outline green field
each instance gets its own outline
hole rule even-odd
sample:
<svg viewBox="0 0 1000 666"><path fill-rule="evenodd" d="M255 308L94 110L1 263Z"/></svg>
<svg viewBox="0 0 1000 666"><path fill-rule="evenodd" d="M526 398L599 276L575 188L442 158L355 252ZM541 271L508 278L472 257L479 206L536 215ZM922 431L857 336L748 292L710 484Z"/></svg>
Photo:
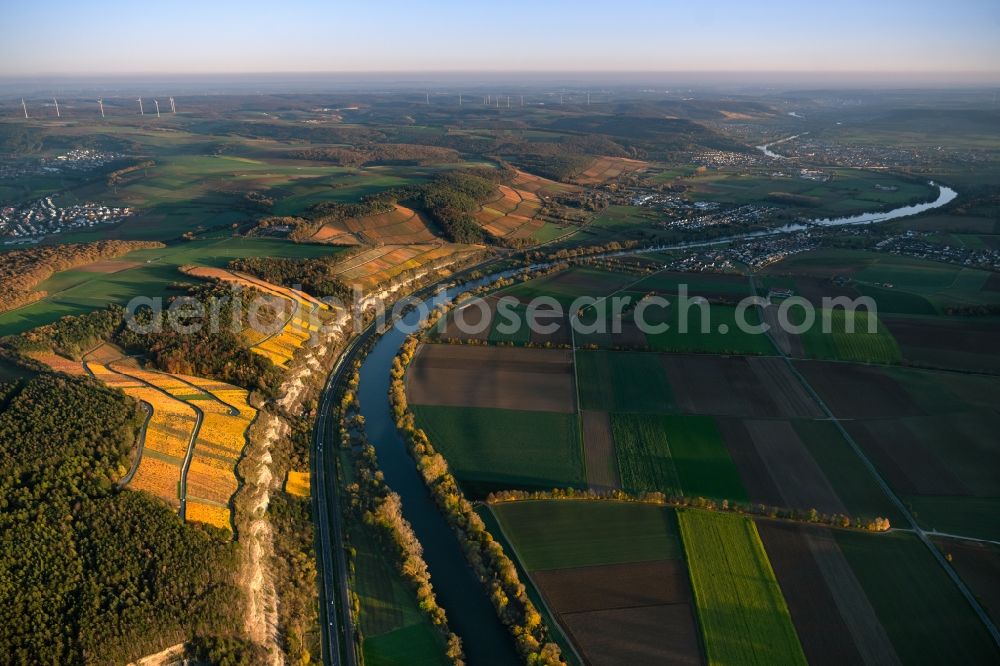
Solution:
<svg viewBox="0 0 1000 666"><path fill-rule="evenodd" d="M677 559L682 555L673 509L658 506L608 501L576 500L544 500L503 503L493 506L494 512L517 551L524 565L529 571L621 563Z"/></svg>
<svg viewBox="0 0 1000 666"><path fill-rule="evenodd" d="M790 175L774 177L769 171L747 173L747 169L730 170L724 168L683 179L683 183L693 189L689 198L735 206L764 203L787 207L811 218L836 217L894 208L915 201L929 201L935 198L937 192L924 182L908 180L889 173L835 168L822 170L833 177L827 182L819 182ZM897 187L896 191L878 190L876 185Z"/></svg>
<svg viewBox="0 0 1000 666"><path fill-rule="evenodd" d="M584 461L576 414L480 408L412 405L417 425L425 430L433 445L446 458L453 473L472 494L484 494L492 490L514 488L586 487Z"/></svg>
<svg viewBox="0 0 1000 666"><path fill-rule="evenodd" d="M904 525L904 519L879 486L871 473L831 421L800 420L793 422L793 427L851 514L870 518L879 516L888 518L893 526Z"/></svg>
<svg viewBox="0 0 1000 666"><path fill-rule="evenodd" d="M748 498L736 468L712 418L705 416L675 416L648 414L628 414L614 413L611 419L618 463L623 487L629 492L659 491L670 494L745 502Z"/></svg>
<svg viewBox="0 0 1000 666"><path fill-rule="evenodd" d="M918 523L925 529L989 540L1000 541L1000 522L997 518L1000 513L1000 497L938 496L908 496L903 499L911 508Z"/></svg>
<svg viewBox="0 0 1000 666"><path fill-rule="evenodd" d="M937 664L952 663L977 664L996 663L1000 656L988 633L953 583L925 546L914 535L903 533L873 535L857 532L837 530L835 534L838 542L888 634L902 662L906 664Z"/></svg>
<svg viewBox="0 0 1000 666"><path fill-rule="evenodd" d="M899 347L889 331L881 321L876 320L876 333L868 333L869 313L864 310L849 312L842 309L817 310L815 320L810 328L800 335L805 353L811 358L861 362L866 363L898 363L902 357ZM789 310L790 319L796 326L805 320L801 309L796 307ZM824 317L829 317L829 332L824 332ZM853 332L848 332L850 320L853 320Z"/></svg>
<svg viewBox="0 0 1000 666"><path fill-rule="evenodd" d="M789 611L753 522L747 518L733 515L679 509L677 515L689 569L704 643L709 663L722 664L807 664L793 624Z"/></svg>
<svg viewBox="0 0 1000 666"><path fill-rule="evenodd" d="M707 307L708 317L706 327L702 306L692 305L686 312L685 332L681 331L679 317L683 316L678 309L672 307L661 313L661 319L652 314L653 308L645 318L647 323L665 323L670 326L667 330L656 333L647 332L646 337L652 350L664 352L772 355L778 353L767 335L744 332L737 323L737 309L733 306L713 304ZM754 327L761 323L756 308L748 308L742 321Z"/></svg>
<svg viewBox="0 0 1000 666"><path fill-rule="evenodd" d="M577 351L576 356L576 368L580 395L581 409L598 411L651 412L669 413L678 411L666 373L657 355L639 352Z"/></svg>
<svg viewBox="0 0 1000 666"><path fill-rule="evenodd" d="M543 296L552 297L566 308L576 299L583 296L599 298L616 291L635 279L633 276L587 267L574 267L567 270L520 283L499 291L496 295L513 296L525 302Z"/></svg>
<svg viewBox="0 0 1000 666"><path fill-rule="evenodd" d="M14 334L54 321L62 316L79 314L103 307L109 303L125 304L134 297L143 296L153 297L169 295L171 283L198 281L180 274L178 268L185 265L224 266L236 258L262 256L285 257L308 257L331 256L343 250L328 246L259 239L226 238L216 240L183 242L163 248L134 251L117 261L140 263L133 267L124 262L122 271L110 273L91 272L77 269L60 272L39 284L36 289L49 292L44 299L20 308L0 314L0 335Z"/></svg>

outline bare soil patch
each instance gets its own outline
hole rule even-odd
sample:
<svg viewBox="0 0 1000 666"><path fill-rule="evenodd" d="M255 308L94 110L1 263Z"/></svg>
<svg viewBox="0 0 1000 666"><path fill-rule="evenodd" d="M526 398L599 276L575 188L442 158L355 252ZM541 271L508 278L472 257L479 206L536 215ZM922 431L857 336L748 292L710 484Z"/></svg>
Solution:
<svg viewBox="0 0 1000 666"><path fill-rule="evenodd" d="M865 594L828 530L806 526L757 519L758 530L792 615L793 622L810 664L886 664L899 663L895 653Z"/></svg>
<svg viewBox="0 0 1000 666"><path fill-rule="evenodd" d="M657 605L690 602L691 594L687 571L682 560L666 560L661 561L607 565L540 571L536 571L532 575L550 607L558 613L571 613L614 608Z"/></svg>
<svg viewBox="0 0 1000 666"><path fill-rule="evenodd" d="M820 467L788 421L767 420L763 421L757 420L744 423L760 457L779 490L786 506L799 509L814 508L823 513L849 513Z"/></svg>
<svg viewBox="0 0 1000 666"><path fill-rule="evenodd" d="M906 421L898 419L887 419L862 422L848 422L844 425L858 444L862 446L893 487L902 494L930 495L972 495L971 491L934 452L921 443L920 433L915 432Z"/></svg>
<svg viewBox="0 0 1000 666"><path fill-rule="evenodd" d="M783 498L769 471L757 451L753 441L743 421L736 418L717 418L716 422L731 458L736 466L749 498L753 502L773 506L780 506L783 502Z"/></svg>
<svg viewBox="0 0 1000 666"><path fill-rule="evenodd" d="M901 347L906 359L932 366L979 370L984 369L1000 371L1000 327L991 322L970 321L966 319L953 320L937 318L915 318L886 316L884 322Z"/></svg>
<svg viewBox="0 0 1000 666"><path fill-rule="evenodd" d="M824 414L820 407L808 393L796 376L792 373L787 363L784 359L772 357L753 357L748 359L748 363L755 374L762 384L766 386L771 396L774 400L783 416L790 418L822 418Z"/></svg>
<svg viewBox="0 0 1000 666"><path fill-rule="evenodd" d="M582 423L586 465L587 482L591 489L602 491L621 488L614 442L608 412L582 412Z"/></svg>
<svg viewBox="0 0 1000 666"><path fill-rule="evenodd" d="M575 411L576 397L573 376L572 355L571 351L501 347L483 347L460 345L422 345L407 373L408 399L415 404L480 407L571 413Z"/></svg>
<svg viewBox="0 0 1000 666"><path fill-rule="evenodd" d="M744 357L661 355L662 360L679 406L685 412L701 414L749 417L780 417L781 412Z"/></svg>
<svg viewBox="0 0 1000 666"><path fill-rule="evenodd" d="M835 362L807 361L796 361L795 365L826 404L838 418L885 418L920 415L921 411L902 386L875 367Z"/></svg>
<svg viewBox="0 0 1000 666"><path fill-rule="evenodd" d="M625 664L632 666L660 666L665 664L696 665L703 663L693 611L688 603L594 611L565 615L561 619L591 666L618 666Z"/></svg>

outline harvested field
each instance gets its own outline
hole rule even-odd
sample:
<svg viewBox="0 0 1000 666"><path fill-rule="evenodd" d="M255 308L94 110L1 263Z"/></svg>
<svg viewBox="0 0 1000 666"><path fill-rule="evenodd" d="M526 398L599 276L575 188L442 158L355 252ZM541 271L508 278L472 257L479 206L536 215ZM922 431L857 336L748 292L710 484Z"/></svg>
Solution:
<svg viewBox="0 0 1000 666"><path fill-rule="evenodd" d="M692 599L686 566L682 560L630 563L537 571L531 574L550 607L558 613L573 613L614 608L645 606L679 603L686 604Z"/></svg>
<svg viewBox="0 0 1000 666"><path fill-rule="evenodd" d="M776 404L781 415L787 418L823 418L825 414L793 373L784 359L771 357L748 357L747 362L761 384L768 388L768 392Z"/></svg>
<svg viewBox="0 0 1000 666"><path fill-rule="evenodd" d="M786 355L797 358L805 357L801 337L797 334L790 333L781 326L778 315L778 306L769 305L758 309L762 311L762 316L763 322L769 326L769 335L776 346Z"/></svg>
<svg viewBox="0 0 1000 666"><path fill-rule="evenodd" d="M525 238L530 236L544 225L544 221L536 218L542 205L539 197L530 191L517 189L501 184L498 188L498 196L493 200L486 202L473 216L486 232L495 237Z"/></svg>
<svg viewBox="0 0 1000 666"><path fill-rule="evenodd" d="M581 189L577 186L551 180L522 171L518 170L512 183L512 186L520 190L534 194L543 199L553 196L577 192Z"/></svg>
<svg viewBox="0 0 1000 666"><path fill-rule="evenodd" d="M690 572L700 625L709 663L782 664L807 664L783 596L753 522L745 517L729 514L679 510L677 514Z"/></svg>
<svg viewBox="0 0 1000 666"><path fill-rule="evenodd" d="M906 359L926 366L958 369L1000 371L1000 326L995 322L979 322L966 319L954 320L935 317L890 317L884 317L884 322L898 342Z"/></svg>
<svg viewBox="0 0 1000 666"><path fill-rule="evenodd" d="M773 506L782 506L784 499L768 469L758 454L756 448L743 420L735 418L719 417L716 422L730 456L738 471L739 476L751 502Z"/></svg>
<svg viewBox="0 0 1000 666"><path fill-rule="evenodd" d="M848 514L847 509L821 469L789 422L772 420L747 420L745 425L760 457L781 494L784 506L799 509L814 509L827 514Z"/></svg>
<svg viewBox="0 0 1000 666"><path fill-rule="evenodd" d="M949 467L947 463L921 442L921 434L908 426L907 421L900 419L844 422L845 426L855 441L862 447L891 485L899 493L910 495L972 495L971 490Z"/></svg>
<svg viewBox="0 0 1000 666"><path fill-rule="evenodd" d="M66 374L76 376L86 376L86 372L82 363L78 361L75 361L51 352L45 352L36 351L32 352L27 352L26 356L45 364L54 370Z"/></svg>
<svg viewBox="0 0 1000 666"><path fill-rule="evenodd" d="M686 604L669 604L665 605L601 610L565 615L562 619L572 637L591 664L598 666L624 664L634 665L687 664L695 665L702 663L695 623L690 606Z"/></svg>
<svg viewBox="0 0 1000 666"><path fill-rule="evenodd" d="M407 395L410 403L425 405L481 407L571 413L575 411L576 397L573 380L572 353L568 351L501 347L484 347L460 345L421 345L407 373Z"/></svg>
<svg viewBox="0 0 1000 666"><path fill-rule="evenodd" d="M517 284L502 291L501 294L515 296L523 302L527 302L539 296L552 296L564 306L568 306L576 299L583 296L597 298L609 295L635 281L635 276L623 273L614 272L587 267L575 267L570 269Z"/></svg>
<svg viewBox="0 0 1000 666"><path fill-rule="evenodd" d="M588 485L591 489L600 491L621 488L621 483L609 415L605 412L596 412L586 411L581 413L587 478Z"/></svg>
<svg viewBox="0 0 1000 666"><path fill-rule="evenodd" d="M674 388L678 405L682 411L689 413L749 417L778 417L782 415L776 403L744 357L688 356L662 355L660 359Z"/></svg>
<svg viewBox="0 0 1000 666"><path fill-rule="evenodd" d="M616 179L621 175L644 170L648 167L648 163L640 160L618 157L596 157L586 169L572 179L576 184L590 186L603 184Z"/></svg>
<svg viewBox="0 0 1000 666"><path fill-rule="evenodd" d="M858 419L887 418L918 415L922 413L904 388L879 368L853 364L812 361L808 362L796 361L795 365L837 418Z"/></svg>
<svg viewBox="0 0 1000 666"><path fill-rule="evenodd" d="M948 539L935 539L937 544L942 552L951 555L951 564L983 606L995 623L1000 619L1000 547L994 544Z"/></svg>
<svg viewBox="0 0 1000 666"><path fill-rule="evenodd" d="M900 663L895 651L865 594L829 531L822 528L763 520L756 520L757 528L784 595L804 651L810 664L828 664L832 666L863 663L873 666Z"/></svg>

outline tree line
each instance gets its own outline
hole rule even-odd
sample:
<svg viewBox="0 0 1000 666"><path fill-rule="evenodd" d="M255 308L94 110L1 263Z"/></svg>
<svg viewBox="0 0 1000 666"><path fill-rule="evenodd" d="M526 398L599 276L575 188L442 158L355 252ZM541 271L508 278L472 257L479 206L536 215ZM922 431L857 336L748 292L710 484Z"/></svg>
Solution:
<svg viewBox="0 0 1000 666"><path fill-rule="evenodd" d="M500 618L514 637L516 646L527 664L551 666L565 664L558 645L549 640L549 631L537 609L528 597L515 565L488 531L482 520L462 492L442 455L435 450L424 431L415 426L413 413L409 410L405 394L404 373L418 345L417 336L409 336L392 362L390 399L397 428L404 438L431 495L460 540L467 558L472 568L489 589L489 596Z"/></svg>
<svg viewBox="0 0 1000 666"><path fill-rule="evenodd" d="M78 243L36 247L0 252L0 283L5 287L0 293L0 312L10 310L43 298L48 294L44 291L36 291L34 287L55 273L103 260L119 257L135 250L165 247L161 242L105 240L88 243Z"/></svg>

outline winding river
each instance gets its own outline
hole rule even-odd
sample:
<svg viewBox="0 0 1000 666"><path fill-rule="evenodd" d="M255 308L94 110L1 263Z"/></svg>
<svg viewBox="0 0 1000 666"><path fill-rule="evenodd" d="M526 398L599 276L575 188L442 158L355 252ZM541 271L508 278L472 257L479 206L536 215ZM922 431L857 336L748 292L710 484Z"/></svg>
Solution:
<svg viewBox="0 0 1000 666"><path fill-rule="evenodd" d="M408 335L416 328L425 309L417 307L381 336L364 358L360 370L359 398L368 436L377 449L379 463L388 485L401 496L404 515L411 524L421 544L439 602L446 611L451 627L462 639L469 664L519 664L520 660L508 630L498 619L484 587L467 564L459 542L431 497L402 438L396 430L388 399L391 362ZM890 211L827 219L817 219L772 230L754 232L708 241L669 245L657 248L647 247L607 254L613 256L722 244L737 240L790 233L814 226L832 226L870 224L910 216L945 205L958 195L952 188L931 183L940 190L933 202L900 207ZM452 299L462 293L516 272L504 271L446 291L445 298ZM431 298L422 301L431 309Z"/></svg>

